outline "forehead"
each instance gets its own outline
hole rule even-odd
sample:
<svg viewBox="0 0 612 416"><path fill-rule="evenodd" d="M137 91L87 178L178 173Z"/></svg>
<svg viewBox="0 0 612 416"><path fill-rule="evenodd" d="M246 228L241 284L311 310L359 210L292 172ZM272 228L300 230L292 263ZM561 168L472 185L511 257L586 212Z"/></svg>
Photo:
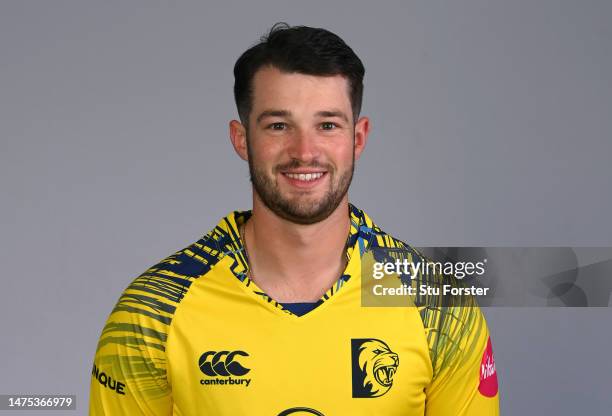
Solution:
<svg viewBox="0 0 612 416"><path fill-rule="evenodd" d="M340 108L350 114L349 84L347 79L341 75L327 76L319 76L296 73L283 72L274 67L268 66L257 71L253 79L253 110L264 110L268 108L303 110L319 111L331 107Z"/></svg>

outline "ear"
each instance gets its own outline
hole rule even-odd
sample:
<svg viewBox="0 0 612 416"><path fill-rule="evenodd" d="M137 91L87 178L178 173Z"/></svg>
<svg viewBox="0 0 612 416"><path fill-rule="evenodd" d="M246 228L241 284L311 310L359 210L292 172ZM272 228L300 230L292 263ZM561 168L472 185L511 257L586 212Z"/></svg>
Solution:
<svg viewBox="0 0 612 416"><path fill-rule="evenodd" d="M354 139L355 143L354 147L355 155L355 160L358 160L366 145L370 128L370 123L368 117L360 117L355 126L355 137Z"/></svg>
<svg viewBox="0 0 612 416"><path fill-rule="evenodd" d="M231 141L235 151L241 159L247 161L248 159L246 129L238 120L232 120L229 124L229 132Z"/></svg>

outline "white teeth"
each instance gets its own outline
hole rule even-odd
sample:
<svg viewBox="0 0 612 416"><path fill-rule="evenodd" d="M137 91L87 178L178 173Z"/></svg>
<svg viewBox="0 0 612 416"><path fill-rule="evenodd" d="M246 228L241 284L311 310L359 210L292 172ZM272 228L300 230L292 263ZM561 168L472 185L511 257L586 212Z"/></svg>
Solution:
<svg viewBox="0 0 612 416"><path fill-rule="evenodd" d="M315 173L301 174L286 173L284 174L290 178L294 179L298 179L302 181L311 181L319 178L323 176L323 172L319 172Z"/></svg>

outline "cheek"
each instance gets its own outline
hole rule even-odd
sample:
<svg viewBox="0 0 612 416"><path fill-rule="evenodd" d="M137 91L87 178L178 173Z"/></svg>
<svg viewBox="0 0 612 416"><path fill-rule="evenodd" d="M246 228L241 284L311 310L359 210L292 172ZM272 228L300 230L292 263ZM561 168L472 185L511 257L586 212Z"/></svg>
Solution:
<svg viewBox="0 0 612 416"><path fill-rule="evenodd" d="M282 157L283 153L281 149L279 149L274 146L260 146L256 148L252 148L252 156L255 162L260 168L269 169L273 169L277 165L282 162Z"/></svg>
<svg viewBox="0 0 612 416"><path fill-rule="evenodd" d="M351 146L347 146L340 149L336 149L334 156L337 164L341 166L346 166L351 164L353 160L353 156L354 152L352 144Z"/></svg>

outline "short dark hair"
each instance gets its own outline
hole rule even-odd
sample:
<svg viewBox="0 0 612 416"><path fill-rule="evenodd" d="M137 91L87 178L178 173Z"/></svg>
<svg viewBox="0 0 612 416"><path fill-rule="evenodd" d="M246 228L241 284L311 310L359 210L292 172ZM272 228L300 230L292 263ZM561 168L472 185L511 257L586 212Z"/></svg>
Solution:
<svg viewBox="0 0 612 416"><path fill-rule="evenodd" d="M238 59L234 67L234 96L241 122L248 127L248 120L252 107L253 79L256 72L264 66L272 66L284 72L321 76L341 75L347 78L349 85L349 92L354 124L357 120L361 109L363 90L363 80L365 69L362 62L354 52L339 36L325 29L302 26L290 26L285 23L281 22L275 24L266 36L261 37L260 42L243 53Z"/></svg>

